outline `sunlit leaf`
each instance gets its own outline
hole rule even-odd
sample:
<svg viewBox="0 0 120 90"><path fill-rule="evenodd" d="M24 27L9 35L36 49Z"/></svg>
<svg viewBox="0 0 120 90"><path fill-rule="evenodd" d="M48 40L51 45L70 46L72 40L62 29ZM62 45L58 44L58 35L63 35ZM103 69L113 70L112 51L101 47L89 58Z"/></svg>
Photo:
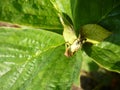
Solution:
<svg viewBox="0 0 120 90"><path fill-rule="evenodd" d="M99 25L95 24L88 24L86 25L85 25L81 28L80 33L83 37L84 38L86 39L86 42L97 43L101 42L102 41L106 38L112 34L112 33L107 30Z"/></svg>
<svg viewBox="0 0 120 90"><path fill-rule="evenodd" d="M19 89L26 90L34 90L32 89L39 90L44 89L51 90L49 89L55 90L59 89L61 90L66 89L64 90L70 89L72 84L79 74L81 62L82 62L81 59L80 54L81 56L81 51L77 52L73 57L67 58L64 54L64 49L65 51L64 45L64 41L62 36L51 32L39 29L40 30L32 29L24 29L4 28L0 28L0 84L0 89L3 90L15 90Z"/></svg>

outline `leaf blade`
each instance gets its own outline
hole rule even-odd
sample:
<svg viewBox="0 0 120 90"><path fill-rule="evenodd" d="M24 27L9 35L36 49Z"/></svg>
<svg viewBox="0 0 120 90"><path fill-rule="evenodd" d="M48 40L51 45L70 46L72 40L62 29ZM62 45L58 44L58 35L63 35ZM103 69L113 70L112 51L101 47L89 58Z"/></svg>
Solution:
<svg viewBox="0 0 120 90"><path fill-rule="evenodd" d="M42 30L37 30L25 29L25 30L10 28L0 28L0 43L4 43L0 45L0 67L3 69L0 69L0 73L3 72L3 73L0 77L0 82L2 82L1 86L0 84L0 89L5 90L9 90L9 89L13 90L18 89L26 90L38 89L36 90L48 88L49 89L64 89L62 88L70 89L71 86L74 80L74 78L77 78L78 74L79 74L81 61L80 57L81 53L80 51L70 58L65 57L64 54L64 49L65 49L63 45L64 41L62 36L48 31ZM3 70L7 70L6 72Z"/></svg>
<svg viewBox="0 0 120 90"><path fill-rule="evenodd" d="M13 1L1 1L0 14L1 14L0 17L0 21L9 22L14 24L18 24L24 27L31 28L31 27L34 28L39 28L48 29L61 30L62 28L61 24L55 10L52 5L50 1L49 0L45 0L39 1L40 0L32 1L25 1L19 0L21 1L17 1L11 0Z"/></svg>

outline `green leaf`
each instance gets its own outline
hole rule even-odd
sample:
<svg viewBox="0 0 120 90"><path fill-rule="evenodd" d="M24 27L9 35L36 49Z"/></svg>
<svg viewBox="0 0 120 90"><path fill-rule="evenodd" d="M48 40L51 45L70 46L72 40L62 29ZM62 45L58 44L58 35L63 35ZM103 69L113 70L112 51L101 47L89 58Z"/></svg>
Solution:
<svg viewBox="0 0 120 90"><path fill-rule="evenodd" d="M41 28L53 30L61 30L62 28L62 27L57 14L56 15L56 11L53 6L49 0L21 0L18 1L14 0L9 0L11 1L4 0L6 1L1 1L0 6L0 21L10 22L12 23L21 25L27 27Z"/></svg>
<svg viewBox="0 0 120 90"><path fill-rule="evenodd" d="M103 20L108 14L110 12L117 6L120 4L120 0L103 0L105 1L97 0L90 0L92 1L86 0L72 0L73 5L72 3L72 5L73 9L72 7L72 12L74 23L75 29L78 35L79 30L81 27L82 26L86 24L95 23L97 23Z"/></svg>
<svg viewBox="0 0 120 90"><path fill-rule="evenodd" d="M59 14L60 20L63 26L64 31L63 29L63 35L65 42L71 44L69 45L73 44L73 43L77 38L77 36L76 35L73 27L65 17L60 13Z"/></svg>
<svg viewBox="0 0 120 90"><path fill-rule="evenodd" d="M102 21L98 23L110 31L113 32L114 36L118 37L119 39L118 35L120 32L120 27L119 29L120 25L119 27L120 23L119 24L120 21L120 4L115 8L113 8L109 14L102 20L100 20ZM115 42L115 39L114 40Z"/></svg>
<svg viewBox="0 0 120 90"><path fill-rule="evenodd" d="M84 51L82 54L82 57L84 61L82 63L81 72L86 72L91 73L89 72L94 72L98 71L99 67L93 60L93 59L88 56Z"/></svg>
<svg viewBox="0 0 120 90"><path fill-rule="evenodd" d="M101 26L105 29L113 33L107 38L100 43L99 44L91 45L90 46L87 42L84 46L83 44L84 49L89 56L93 58L95 62L104 68L111 71L120 72L120 59L119 55L120 51L120 36L119 38L120 32L120 0L105 0L101 2L101 0L92 0L88 3L87 4L87 0L77 0L72 2L77 3L72 6L73 7L75 7L72 10L73 17L75 29L76 29L77 34L80 34L78 33L80 29L83 26L89 24L87 25L94 23L92 24L97 24ZM97 32L101 33L96 35L95 36L94 32L91 38L93 39L98 38L102 36L101 34L102 32L98 30ZM90 34L91 36L92 31L87 34Z"/></svg>
<svg viewBox="0 0 120 90"><path fill-rule="evenodd" d="M90 50L90 47L88 50L87 47L88 49L88 45L85 50L86 50L86 52L90 57L94 58L94 61L103 67L111 71L119 72L120 74L120 55L119 57L120 49L120 36L119 38L120 32L120 4L119 6L113 9L106 17L106 18L101 21L100 24L111 31L112 33L113 31L113 34L103 42L95 46L92 46Z"/></svg>
<svg viewBox="0 0 120 90"><path fill-rule="evenodd" d="M43 89L52 90L69 90L74 80L78 77L80 69L81 63L81 51L79 51L73 56L69 58L65 57L64 54L64 49L65 51L64 44L63 46L64 41L62 36L51 32L39 29L40 30L32 29L24 29L4 28L0 28L0 84L0 90L19 90L17 89L26 90L45 90Z"/></svg>
<svg viewBox="0 0 120 90"><path fill-rule="evenodd" d="M93 46L90 48L89 49L87 45L85 48L84 48L87 54L94 59L95 62L102 67L107 69L108 70L120 73L120 55L119 57L120 50L117 48L120 48L119 46L108 42L103 42L105 43L101 43L101 44L97 46Z"/></svg>
<svg viewBox="0 0 120 90"><path fill-rule="evenodd" d="M94 46L90 49L92 49L92 52L87 54L90 54L88 55L95 59L95 63L96 62L104 67L109 70L113 71L118 72L120 73L120 55L119 57L120 49L120 36L119 38L120 32L120 4L119 6L115 8L109 13L105 19L100 22L101 25L107 28L112 32L113 32L113 34L103 42L96 46Z"/></svg>
<svg viewBox="0 0 120 90"><path fill-rule="evenodd" d="M86 39L86 42L97 43L101 42L102 41L110 35L111 33L104 28L99 25L95 24L89 24L85 25L81 28L80 33L82 36L82 37Z"/></svg>
<svg viewBox="0 0 120 90"><path fill-rule="evenodd" d="M70 17L71 19L72 21L73 19L71 9L71 0L66 0L68 1L62 0L50 0L54 7L58 12L64 13Z"/></svg>

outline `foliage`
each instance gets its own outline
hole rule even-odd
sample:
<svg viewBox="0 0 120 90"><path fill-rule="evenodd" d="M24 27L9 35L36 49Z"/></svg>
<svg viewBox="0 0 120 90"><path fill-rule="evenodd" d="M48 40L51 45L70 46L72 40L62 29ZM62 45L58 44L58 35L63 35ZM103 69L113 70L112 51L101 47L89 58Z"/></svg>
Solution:
<svg viewBox="0 0 120 90"><path fill-rule="evenodd" d="M0 7L0 66L0 84L0 90L19 90L17 89L24 90L69 90L74 82L78 79L79 73L81 67L83 50L89 56L95 62L102 67L108 70L120 73L120 35L120 0L103 0L105 1L97 0L66 0L68 1L60 0L5 0L1 0ZM88 34L90 33L93 41L95 37L100 36L98 37L103 37L104 35L98 35L102 32L100 29L101 28L106 30L112 33L111 35L107 35L108 37L97 44L93 44L93 42L85 43L82 46L82 50L80 49L72 56L68 58L64 56L65 46L64 47L65 42L63 37L61 34L63 31L64 27L62 27L61 21L58 19L60 18L58 14L60 12L65 15L63 16L73 27L77 36L79 36L81 28L83 28L83 33L87 24ZM91 25L97 25L101 27L99 28L92 28L95 30L93 35L92 31ZM100 31L97 34L96 31Z"/></svg>

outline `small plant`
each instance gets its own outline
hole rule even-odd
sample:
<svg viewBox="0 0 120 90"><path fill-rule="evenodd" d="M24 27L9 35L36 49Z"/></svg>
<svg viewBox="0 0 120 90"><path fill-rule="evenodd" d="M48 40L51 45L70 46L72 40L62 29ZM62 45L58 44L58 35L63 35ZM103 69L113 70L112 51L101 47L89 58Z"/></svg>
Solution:
<svg viewBox="0 0 120 90"><path fill-rule="evenodd" d="M87 60L83 58L91 59L101 67L109 71L120 73L120 35L119 37L120 31L120 0L103 0L105 1L97 0L91 0L93 1L85 0L66 0L68 1L62 0L9 0L5 1L1 1L0 6L0 84L0 90L70 90L72 85L77 83L79 76L82 64L82 62Z"/></svg>

